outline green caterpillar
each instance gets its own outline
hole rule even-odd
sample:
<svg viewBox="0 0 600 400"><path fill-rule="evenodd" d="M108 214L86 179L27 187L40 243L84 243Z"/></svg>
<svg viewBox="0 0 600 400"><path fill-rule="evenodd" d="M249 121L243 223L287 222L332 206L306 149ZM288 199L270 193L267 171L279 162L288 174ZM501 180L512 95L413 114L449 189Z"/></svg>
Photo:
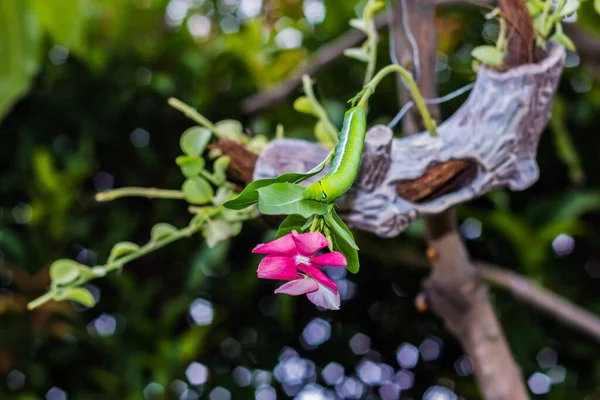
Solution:
<svg viewBox="0 0 600 400"><path fill-rule="evenodd" d="M366 115L363 107L353 107L346 112L342 129L337 136L339 140L334 152L334 157L331 163L331 169L325 177L307 187L303 193L303 198L315 200L321 202L332 203L346 192L352 185L356 178L364 143L366 131Z"/></svg>

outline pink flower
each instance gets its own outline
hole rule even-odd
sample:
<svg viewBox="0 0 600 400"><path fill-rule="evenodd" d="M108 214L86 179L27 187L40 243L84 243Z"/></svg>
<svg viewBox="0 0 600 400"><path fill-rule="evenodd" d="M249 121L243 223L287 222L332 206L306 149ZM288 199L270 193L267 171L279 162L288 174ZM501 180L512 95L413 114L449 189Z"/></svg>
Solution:
<svg viewBox="0 0 600 400"><path fill-rule="evenodd" d="M260 263L258 267L258 277L266 279L287 280L291 281L276 289L275 293L284 293L294 296L306 294L309 300L318 306L329 309L339 309L340 303L340 298L337 285L318 268L325 266L335 266L346 267L345 257L340 252L331 252L317 256L315 254L328 245L327 238L321 233L315 232L299 234L295 229L292 233L268 243L256 246L252 253L268 254Z"/></svg>

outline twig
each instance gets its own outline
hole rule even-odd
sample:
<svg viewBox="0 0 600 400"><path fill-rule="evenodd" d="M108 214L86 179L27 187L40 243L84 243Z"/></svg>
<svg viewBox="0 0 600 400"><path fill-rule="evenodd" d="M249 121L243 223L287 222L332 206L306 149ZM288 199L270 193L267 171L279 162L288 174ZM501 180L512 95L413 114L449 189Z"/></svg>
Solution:
<svg viewBox="0 0 600 400"><path fill-rule="evenodd" d="M89 269L89 273L77 284L80 286L93 279L105 276L109 272L122 268L126 264L164 246L180 239L191 236L200 230L203 225L204 220L198 220L196 216L187 227L174 232L157 240L152 240L145 245L140 247L136 250L131 252L124 256L108 262L104 265L99 265ZM28 309L32 310L53 299L60 299L60 294L56 289L48 292L28 304Z"/></svg>
<svg viewBox="0 0 600 400"><path fill-rule="evenodd" d="M483 262L476 262L480 276L487 281L512 293L515 297L524 302L532 305L551 316L554 317L575 329L583 332L591 336L598 341L600 341L600 318L596 315L588 311L583 309L575 304L551 291L540 286L536 283L525 277L516 273L498 266Z"/></svg>
<svg viewBox="0 0 600 400"><path fill-rule="evenodd" d="M174 199L184 199L184 192L177 190L170 190L153 188L135 187L126 187L103 192L96 194L95 199L99 202L106 202L125 197L142 197L151 198Z"/></svg>
<svg viewBox="0 0 600 400"><path fill-rule="evenodd" d="M399 65L388 65L380 70L370 82L366 86L363 94L358 105L365 106L369 98L374 92L376 87L385 76L393 72L397 72L410 92L420 114L424 124L431 136L436 136L436 125L435 121L431 116L420 91L415 81L410 73L404 68Z"/></svg>

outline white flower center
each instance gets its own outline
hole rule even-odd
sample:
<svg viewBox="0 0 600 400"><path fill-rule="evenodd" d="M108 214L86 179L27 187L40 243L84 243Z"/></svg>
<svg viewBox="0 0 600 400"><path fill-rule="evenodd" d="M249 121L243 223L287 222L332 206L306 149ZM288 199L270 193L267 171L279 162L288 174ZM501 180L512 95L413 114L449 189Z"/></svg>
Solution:
<svg viewBox="0 0 600 400"><path fill-rule="evenodd" d="M296 254L295 259L297 265L303 264L306 265L310 265L310 258L306 256L301 255L297 255Z"/></svg>

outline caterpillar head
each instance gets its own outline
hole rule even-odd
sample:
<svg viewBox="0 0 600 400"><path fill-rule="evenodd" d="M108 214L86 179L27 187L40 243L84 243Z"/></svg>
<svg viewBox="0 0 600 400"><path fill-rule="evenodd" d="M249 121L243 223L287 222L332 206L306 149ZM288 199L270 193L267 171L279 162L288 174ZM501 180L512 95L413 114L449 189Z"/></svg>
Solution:
<svg viewBox="0 0 600 400"><path fill-rule="evenodd" d="M313 183L306 188L302 194L304 199L310 199L322 202L327 202L327 195L325 192L320 180Z"/></svg>

